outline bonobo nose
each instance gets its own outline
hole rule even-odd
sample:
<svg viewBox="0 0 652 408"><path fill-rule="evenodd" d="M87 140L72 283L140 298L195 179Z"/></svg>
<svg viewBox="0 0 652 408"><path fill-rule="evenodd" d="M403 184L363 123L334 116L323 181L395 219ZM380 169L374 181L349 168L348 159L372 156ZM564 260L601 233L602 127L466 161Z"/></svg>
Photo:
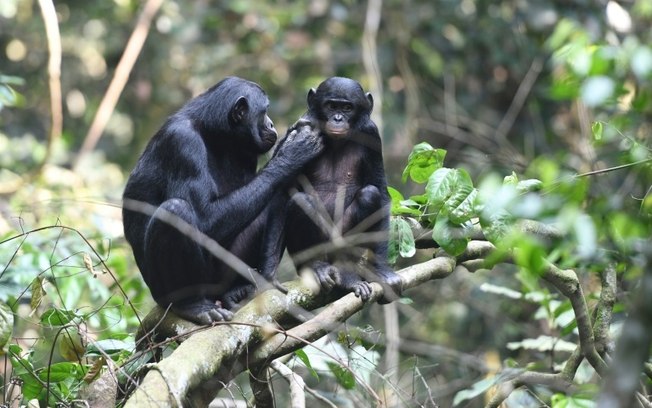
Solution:
<svg viewBox="0 0 652 408"><path fill-rule="evenodd" d="M338 122L344 121L343 120L343 116L341 114L337 114L334 116L334 120Z"/></svg>

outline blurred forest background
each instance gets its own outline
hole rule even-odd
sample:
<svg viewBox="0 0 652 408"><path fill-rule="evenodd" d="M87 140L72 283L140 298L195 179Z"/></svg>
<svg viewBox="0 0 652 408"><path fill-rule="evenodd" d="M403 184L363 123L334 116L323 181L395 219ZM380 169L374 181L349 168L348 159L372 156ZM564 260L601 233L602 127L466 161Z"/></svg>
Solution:
<svg viewBox="0 0 652 408"><path fill-rule="evenodd" d="M381 126L388 183L408 197L420 188L400 178L413 146L424 141L447 151L446 166L466 169L477 183L514 173L543 180L549 199L544 203L569 235L550 255L577 270L589 300L600 296L600 271L606 264L615 265L619 282L613 329L615 335L633 302L629 292L637 288L649 258L652 172L651 168L652 60L652 0L595 1L453 0L286 1L120 0L94 2L66 0L53 2L60 33L61 67L51 61L54 34L46 34L47 0L0 0L0 305L16 315L9 341L29 353L29 368L15 369L14 378L52 363L53 344L58 341L63 351L53 361L75 360L66 358L66 343L57 338L61 327L75 327L96 340L111 339L116 357L129 354L138 320L153 305L122 234L120 203L124 181L145 145L171 112L225 76L237 75L261 84L271 98L270 115L281 133L305 111L307 90L331 75L347 76L358 80L376 98L374 120ZM554 294L541 301L521 297L533 288L511 266L473 274L460 272L405 293L412 301L398 304L402 356L398 367L392 367L396 383L413 385L418 399L450 407L456 394L458 406L483 406L486 387L460 398L461 392L500 371L506 360L554 367L556 355L568 349L525 346L522 340L546 335L560 344L577 336L564 328L574 317ZM593 388L583 400L542 394L544 402L525 392L514 406L587 406L596 395ZM350 322L367 330L385 332L382 308L374 304ZM96 117L114 77L127 79L123 90L118 85L115 108L105 106L106 126ZM17 399L7 364L0 368L0 405ZM128 66L125 49L140 20L143 49L132 48L133 67ZM60 381L57 397L64 401L77 390L78 383ZM398 261L397 268L428 259L432 253L418 251L414 257ZM36 384L22 395L43 400L43 384ZM588 370L579 382L592 383L595 374Z"/></svg>

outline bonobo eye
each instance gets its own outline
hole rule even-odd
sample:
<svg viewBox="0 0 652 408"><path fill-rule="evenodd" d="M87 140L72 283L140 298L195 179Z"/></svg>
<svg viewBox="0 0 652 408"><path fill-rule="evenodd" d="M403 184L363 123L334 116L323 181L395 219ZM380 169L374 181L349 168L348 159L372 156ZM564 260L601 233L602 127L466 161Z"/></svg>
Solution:
<svg viewBox="0 0 652 408"><path fill-rule="evenodd" d="M350 103L344 103L341 110L346 113L348 113L352 111L353 109L353 105Z"/></svg>

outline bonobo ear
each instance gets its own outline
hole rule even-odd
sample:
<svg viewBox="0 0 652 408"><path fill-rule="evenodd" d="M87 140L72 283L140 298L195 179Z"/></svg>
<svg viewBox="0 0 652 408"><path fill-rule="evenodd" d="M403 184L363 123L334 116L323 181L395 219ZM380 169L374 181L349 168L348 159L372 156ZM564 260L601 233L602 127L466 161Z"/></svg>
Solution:
<svg viewBox="0 0 652 408"><path fill-rule="evenodd" d="M370 111L373 110L374 103L372 95L369 91L367 94L366 92L366 96L370 106Z"/></svg>
<svg viewBox="0 0 652 408"><path fill-rule="evenodd" d="M239 123L243 121L247 114L249 110L249 104L247 98L243 96L240 96L232 108L230 112L230 118L233 123Z"/></svg>
<svg viewBox="0 0 652 408"><path fill-rule="evenodd" d="M311 88L308 93L307 97L307 101L309 109L309 110L313 111L314 105L314 100L316 93L316 92L315 88Z"/></svg>

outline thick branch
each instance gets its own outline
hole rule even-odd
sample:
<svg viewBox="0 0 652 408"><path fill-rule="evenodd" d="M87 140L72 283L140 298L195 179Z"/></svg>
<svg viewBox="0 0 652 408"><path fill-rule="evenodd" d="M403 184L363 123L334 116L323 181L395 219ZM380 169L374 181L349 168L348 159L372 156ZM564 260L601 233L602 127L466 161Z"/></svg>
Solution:
<svg viewBox="0 0 652 408"><path fill-rule="evenodd" d="M153 407L182 405L185 396L216 375L226 383L245 366L232 363L245 352L249 346L261 340L267 331L266 326L276 330L275 322L292 318L292 311L298 308L310 310L328 304L328 299L313 292L296 281L285 284L290 289L286 297L276 290L266 291L253 300L236 313L233 322L218 325L195 334L182 343L169 357L154 365L142 383L127 402L126 407ZM351 293L329 305L315 318L282 335L276 335L263 344L267 352L263 354L260 349L254 353L260 363L276 359L271 355L283 355L321 337L362 308L364 304ZM399 271L405 289L414 287L428 280L448 276L455 268L455 259L448 257L442 257ZM372 302L383 294L380 285L373 284ZM300 327L303 341L291 336L293 331ZM289 348L287 342L293 342Z"/></svg>
<svg viewBox="0 0 652 408"><path fill-rule="evenodd" d="M572 270L561 270L549 262L547 267L544 271L542 277L553 285L570 300L576 319L577 323L581 349L582 353L597 372L602 375L607 371L607 365L597 351L595 345L593 329L584 295L576 273Z"/></svg>

